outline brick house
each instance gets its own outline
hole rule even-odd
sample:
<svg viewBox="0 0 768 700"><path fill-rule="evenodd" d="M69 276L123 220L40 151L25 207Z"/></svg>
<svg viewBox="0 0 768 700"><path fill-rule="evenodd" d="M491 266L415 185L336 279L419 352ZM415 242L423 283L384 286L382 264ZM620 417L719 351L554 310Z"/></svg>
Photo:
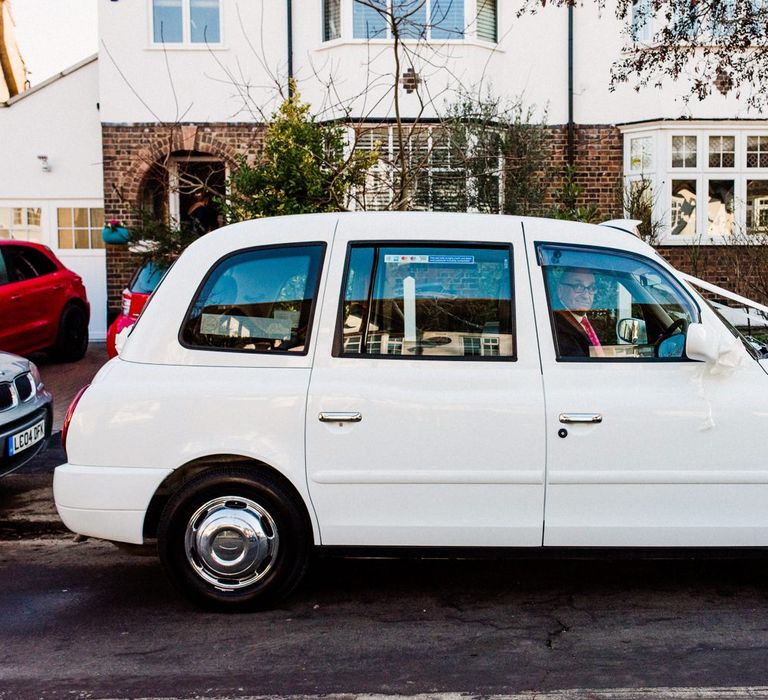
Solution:
<svg viewBox="0 0 768 700"><path fill-rule="evenodd" d="M568 9L545 6L535 15L516 18L514 6L494 0L426 0L405 32L399 70L394 65L391 32L375 11L353 0L258 0L239 4L229 0L99 0L99 83L105 214L133 224L137 204L183 222L195 182L202 180L220 190L237 154L254 157L261 145L264 118L277 108L289 74L295 77L301 96L321 118L347 117L351 122L390 129L396 106L405 121L433 121L459 88L521 98L547 115L551 172L562 173L567 162L573 163L583 203L596 204L604 218L622 217L621 189L644 179L652 186L655 218L663 224L659 250L677 265L748 293L744 281L719 264L721 247L731 232L768 223L768 121L751 112L733 96L716 92L702 102L685 104L683 87L671 83L658 90L635 91L628 85L609 92L609 69L625 42L627 28L591 3L574 9L570 60ZM125 249L107 247L108 304L114 309L135 262ZM552 189L562 184L555 176Z"/></svg>

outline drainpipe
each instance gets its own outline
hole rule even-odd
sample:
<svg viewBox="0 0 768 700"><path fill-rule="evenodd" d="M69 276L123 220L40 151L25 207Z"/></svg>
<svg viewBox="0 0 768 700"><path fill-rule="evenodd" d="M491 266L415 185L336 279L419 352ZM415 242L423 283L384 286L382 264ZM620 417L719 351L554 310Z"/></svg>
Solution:
<svg viewBox="0 0 768 700"><path fill-rule="evenodd" d="M573 24L573 17L574 7L572 2L569 2L568 7L568 114L567 137L567 162L569 166L573 166L575 161L575 144L573 102L574 89L573 84L573 41L574 37Z"/></svg>
<svg viewBox="0 0 768 700"><path fill-rule="evenodd" d="M287 0L287 32L288 82L288 94L289 98L293 96L293 80L294 76L293 67L293 23L292 0Z"/></svg>

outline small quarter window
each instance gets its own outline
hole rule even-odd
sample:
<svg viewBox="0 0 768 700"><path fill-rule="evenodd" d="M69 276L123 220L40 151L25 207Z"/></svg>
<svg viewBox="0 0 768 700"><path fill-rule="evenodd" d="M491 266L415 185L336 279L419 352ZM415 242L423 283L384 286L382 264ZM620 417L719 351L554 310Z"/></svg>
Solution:
<svg viewBox="0 0 768 700"><path fill-rule="evenodd" d="M185 345L203 349L224 349L251 352L283 352L306 353L311 318L318 287L324 244L313 244L304 246L251 249L226 258L216 265L201 288L183 325L181 337Z"/></svg>
<svg viewBox="0 0 768 700"><path fill-rule="evenodd" d="M344 292L340 348L339 355L346 356L471 358L476 359L509 359L515 357L511 262L510 247L418 246L400 245L375 247L353 246L350 253Z"/></svg>

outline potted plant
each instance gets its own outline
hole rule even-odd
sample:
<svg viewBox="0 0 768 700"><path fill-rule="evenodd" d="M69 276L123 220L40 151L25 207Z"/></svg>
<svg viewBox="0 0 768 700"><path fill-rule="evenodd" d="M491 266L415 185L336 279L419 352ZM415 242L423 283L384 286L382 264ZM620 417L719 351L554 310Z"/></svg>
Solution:
<svg viewBox="0 0 768 700"><path fill-rule="evenodd" d="M102 236L105 243L113 245L126 245L129 239L129 231L119 220L111 219L107 223L102 230Z"/></svg>

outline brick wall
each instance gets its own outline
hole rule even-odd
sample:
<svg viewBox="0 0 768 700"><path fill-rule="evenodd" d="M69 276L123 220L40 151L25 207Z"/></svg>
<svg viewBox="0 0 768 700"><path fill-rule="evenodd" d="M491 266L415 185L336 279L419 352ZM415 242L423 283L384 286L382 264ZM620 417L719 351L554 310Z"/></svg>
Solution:
<svg viewBox="0 0 768 700"><path fill-rule="evenodd" d="M577 125L574 130L575 182L583 191L577 201L577 206L596 205L602 220L622 217L623 139L621 133L616 127L608 125ZM551 135L550 140L551 156L550 169L553 174L546 201L550 205L554 204L554 194L563 187L565 170L567 162L567 125L550 126Z"/></svg>
<svg viewBox="0 0 768 700"><path fill-rule="evenodd" d="M768 304L768 249L764 246L700 246L699 245L657 246L658 252L676 268L711 283L725 288L764 304Z"/></svg>
<svg viewBox="0 0 768 700"><path fill-rule="evenodd" d="M105 218L118 218L130 227L136 224L135 216L142 186L153 163L164 163L173 153L195 151L232 164L239 153L253 157L262 148L264 125L246 124L165 125L149 124L106 125L102 127L104 163ZM583 189L577 205L596 204L603 219L623 217L621 197L623 162L623 140L618 128L606 125L578 125L575 130L576 183ZM725 250L718 246L667 246L658 249L675 267L745 295L768 303L761 290L767 287L760 270L768 265L768 252L762 255L766 264L762 268L753 248ZM138 261L125 247L107 246L108 309L113 313L120 307L120 296L136 267ZM551 181L548 187L547 206L554 204L554 193L563 186L567 152L567 128L563 125L550 127L550 161Z"/></svg>
<svg viewBox="0 0 768 700"><path fill-rule="evenodd" d="M262 148L264 125L246 124L211 124L202 125L186 124L165 125L151 124L106 124L102 125L105 217L122 220L130 228L137 223L136 216L142 187L153 164L164 165L173 154L195 151L232 165L238 154L253 156ZM127 284L137 265L137 260L124 246L106 246L108 309L113 313L119 308L121 291Z"/></svg>

